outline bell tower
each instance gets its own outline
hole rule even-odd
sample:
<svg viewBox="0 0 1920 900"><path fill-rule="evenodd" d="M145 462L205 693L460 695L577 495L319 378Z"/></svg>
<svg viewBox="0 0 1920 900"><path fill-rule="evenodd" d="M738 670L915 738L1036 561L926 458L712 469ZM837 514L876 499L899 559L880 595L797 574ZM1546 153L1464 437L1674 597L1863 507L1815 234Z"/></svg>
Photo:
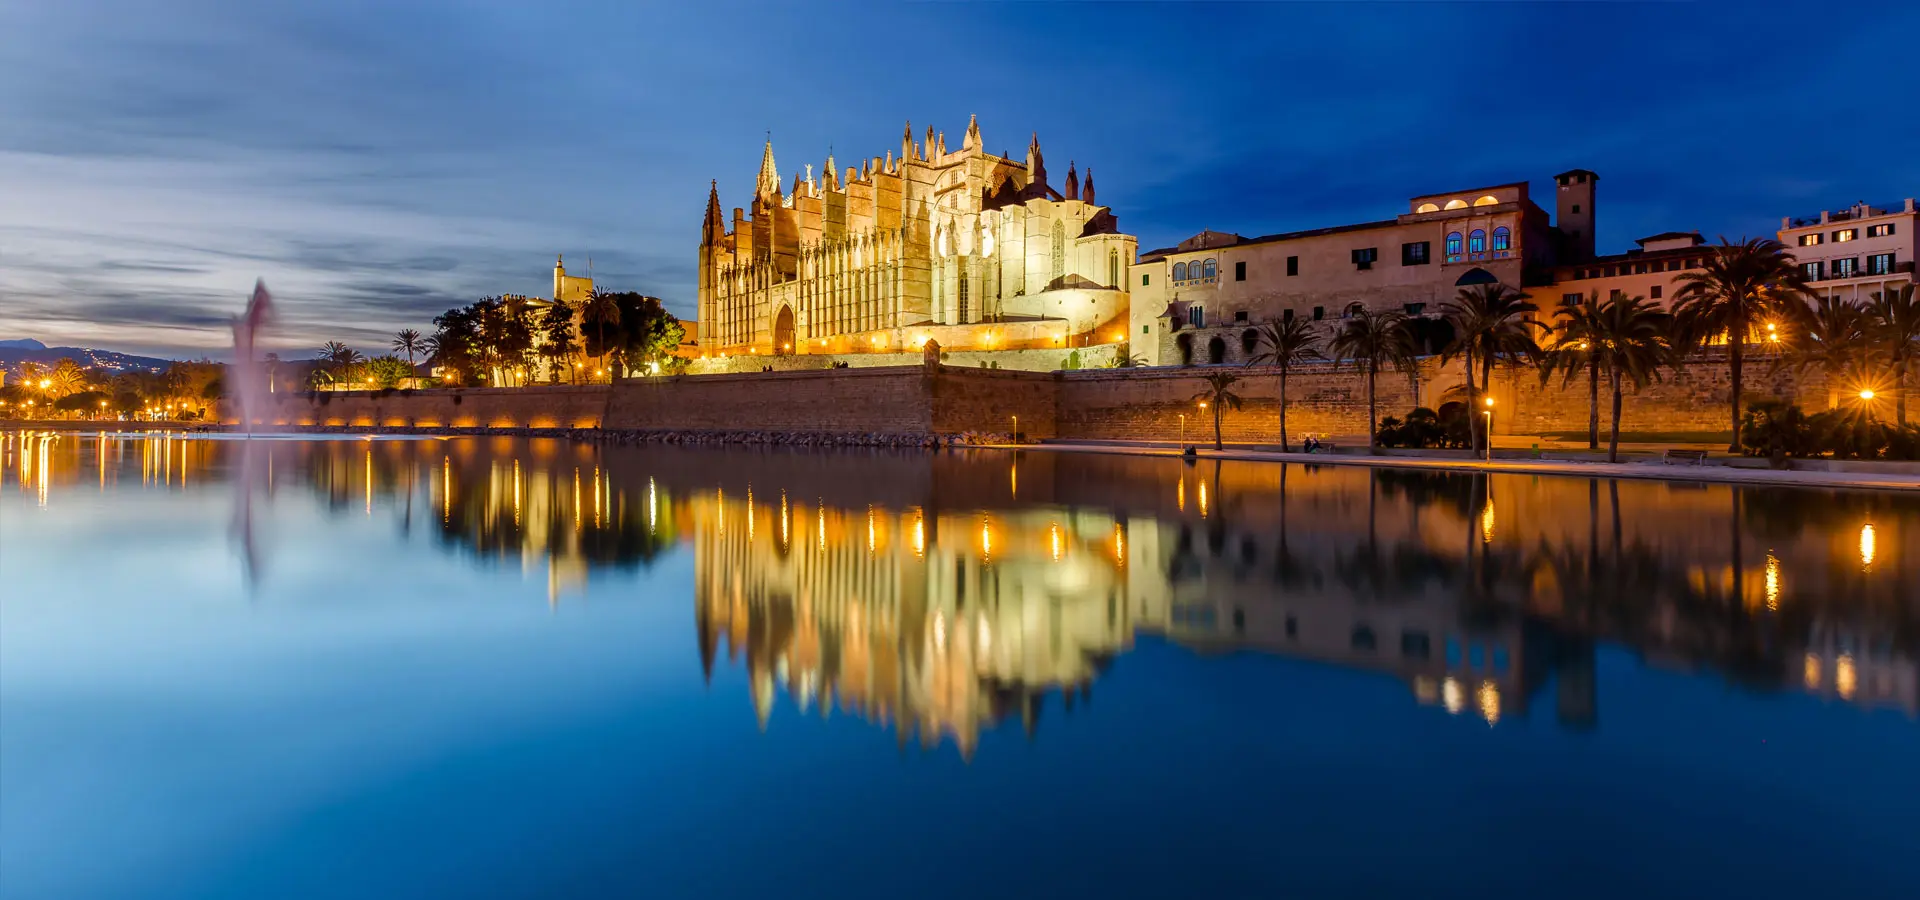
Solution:
<svg viewBox="0 0 1920 900"><path fill-rule="evenodd" d="M1574 169L1555 176L1557 201L1555 225L1563 234L1563 263L1584 261L1594 258L1596 243L1595 238L1596 216L1595 204L1598 175L1590 170Z"/></svg>

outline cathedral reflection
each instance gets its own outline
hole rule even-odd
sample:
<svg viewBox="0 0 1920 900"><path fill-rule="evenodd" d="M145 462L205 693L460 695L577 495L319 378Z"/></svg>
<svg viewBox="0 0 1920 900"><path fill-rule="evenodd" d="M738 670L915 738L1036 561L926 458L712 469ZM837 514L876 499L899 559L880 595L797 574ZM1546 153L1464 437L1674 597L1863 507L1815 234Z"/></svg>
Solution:
<svg viewBox="0 0 1920 900"><path fill-rule="evenodd" d="M1595 648L1623 649L1647 665L1710 675L1743 686L1920 717L1920 501L1906 495L1204 462L1038 453L843 455L619 447L499 438L391 441L206 442L154 434L101 441L69 435L5 435L11 502L58 504L64 491L189 490L261 476L244 497L299 489L336 515L390 522L486 565L511 566L546 582L549 603L585 590L591 572L645 567L669 553L692 552L698 657L709 679L722 659L745 674L753 710L766 728L782 704L809 715L851 714L893 731L898 741L974 752L984 731L1012 723L1036 733L1045 710L1070 710L1090 701L1096 680L1139 639L1164 640L1203 654L1259 652L1371 672L1402 682L1412 702L1494 724L1544 708L1564 727L1589 728L1602 722Z"/></svg>

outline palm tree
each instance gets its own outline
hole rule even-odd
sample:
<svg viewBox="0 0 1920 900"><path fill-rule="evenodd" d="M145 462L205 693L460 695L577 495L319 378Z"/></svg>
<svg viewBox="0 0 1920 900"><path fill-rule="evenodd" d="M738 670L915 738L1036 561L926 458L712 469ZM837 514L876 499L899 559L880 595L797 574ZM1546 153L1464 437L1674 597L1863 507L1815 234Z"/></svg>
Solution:
<svg viewBox="0 0 1920 900"><path fill-rule="evenodd" d="M1490 389L1491 373L1497 360L1523 357L1536 360L1541 352L1534 334L1540 326L1532 317L1539 310L1524 293L1497 282L1462 288L1454 299L1442 305L1442 312L1454 327L1455 338L1442 353L1442 364L1457 356L1463 356L1470 409L1475 399L1474 365L1477 359L1481 370L1481 386ZM1476 434L1473 417L1468 415L1470 437ZM1477 437L1471 441L1477 451L1480 447Z"/></svg>
<svg viewBox="0 0 1920 900"><path fill-rule="evenodd" d="M1812 306L1798 310L1789 337L1790 353L1775 364L1785 364L1801 374L1810 369L1818 369L1833 383L1840 381L1848 372L1861 370L1870 352L1868 333L1869 321L1864 307L1851 301L1833 297L1822 297Z"/></svg>
<svg viewBox="0 0 1920 900"><path fill-rule="evenodd" d="M1328 348L1334 356L1349 361L1366 372L1369 417L1368 446L1370 450L1374 447L1377 427L1376 376L1382 368L1410 369L1415 364L1415 351L1404 314L1392 311L1375 312L1362 308L1353 313L1331 340Z"/></svg>
<svg viewBox="0 0 1920 900"><path fill-rule="evenodd" d="M420 333L416 329L406 328L396 333L392 346L393 350L398 353L404 353L409 366L413 366L415 354L424 352L426 345Z"/></svg>
<svg viewBox="0 0 1920 900"><path fill-rule="evenodd" d="M1608 448L1608 463L1617 462L1622 402L1623 379L1631 382L1637 390L1654 378L1671 351L1668 324L1669 314L1640 296L1629 297L1615 296L1601 305L1592 321L1587 355L1606 372L1612 394L1611 423Z"/></svg>
<svg viewBox="0 0 1920 900"><path fill-rule="evenodd" d="M1897 380L1895 395L1896 422L1906 425L1906 388L1910 365L1920 353L1920 304L1915 301L1915 285L1910 283L1903 286L1872 293L1872 303L1867 307L1868 322L1872 337L1879 349L1891 366Z"/></svg>
<svg viewBox="0 0 1920 900"><path fill-rule="evenodd" d="M1279 433L1282 452L1288 449L1287 417L1287 386L1292 366L1323 358L1318 347L1322 335L1305 318L1291 318L1261 324L1255 328L1258 351L1248 362L1249 366L1260 364L1269 365L1276 369L1279 389Z"/></svg>
<svg viewBox="0 0 1920 900"><path fill-rule="evenodd" d="M1562 387L1569 386L1578 371L1586 370L1589 382L1589 450L1598 450L1599 420L1599 358L1590 352L1594 324L1599 314L1600 300L1596 289L1581 302L1561 306L1556 312L1556 324L1550 328L1554 347L1544 354L1541 367L1542 384L1546 383L1557 370L1563 374Z"/></svg>
<svg viewBox="0 0 1920 900"><path fill-rule="evenodd" d="M595 290L585 302L582 311L583 321L597 325L596 334L599 339L600 357L600 366L604 368L608 348L605 333L607 325L619 326L621 319L621 312L617 301L612 294Z"/></svg>
<svg viewBox="0 0 1920 900"><path fill-rule="evenodd" d="M1674 318L1686 346L1677 349L1690 350L1724 334L1728 343L1730 390L1731 453L1739 453L1740 401L1743 385L1742 363L1749 332L1769 316L1791 309L1790 302L1801 300L1810 294L1805 274L1781 242L1756 237L1735 245L1723 237L1698 269L1682 272L1675 280L1681 285L1675 293Z"/></svg>
<svg viewBox="0 0 1920 900"><path fill-rule="evenodd" d="M1208 384L1207 388L1194 396L1195 401L1211 408L1215 437L1215 450L1223 450L1222 431L1222 411L1224 407L1230 406L1237 411L1243 407L1243 399L1229 389L1240 380L1240 376L1227 372L1215 372L1203 376Z"/></svg>
<svg viewBox="0 0 1920 900"><path fill-rule="evenodd" d="M360 353L338 341L330 341L325 343L321 349L320 359L328 364L334 370L330 373L338 380L351 382L352 368L364 359Z"/></svg>

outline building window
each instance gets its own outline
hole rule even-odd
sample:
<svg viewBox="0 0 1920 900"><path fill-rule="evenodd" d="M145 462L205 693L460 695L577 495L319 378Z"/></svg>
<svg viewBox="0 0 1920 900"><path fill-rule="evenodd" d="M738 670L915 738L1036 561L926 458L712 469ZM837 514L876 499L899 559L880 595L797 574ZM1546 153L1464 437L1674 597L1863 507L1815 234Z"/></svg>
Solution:
<svg viewBox="0 0 1920 900"><path fill-rule="evenodd" d="M1412 317L1423 315L1426 304L1422 302L1402 304L1405 315Z"/></svg>
<svg viewBox="0 0 1920 900"><path fill-rule="evenodd" d="M1440 211L1438 206L1434 203L1429 202L1420 204L1416 207L1415 212L1417 214L1431 213Z"/></svg>
<svg viewBox="0 0 1920 900"><path fill-rule="evenodd" d="M1351 318L1361 313L1364 309L1364 305L1359 302L1353 302L1346 307L1343 313L1343 318Z"/></svg>
<svg viewBox="0 0 1920 900"><path fill-rule="evenodd" d="M1246 281L1246 261L1237 261L1235 264L1235 281Z"/></svg>
<svg viewBox="0 0 1920 900"><path fill-rule="evenodd" d="M1202 278L1208 281L1214 281L1217 277L1217 268L1215 259L1208 259L1204 262Z"/></svg>
<svg viewBox="0 0 1920 900"><path fill-rule="evenodd" d="M1798 241L1798 246L1815 246L1823 243L1823 235L1819 233L1810 233L1799 236Z"/></svg>
<svg viewBox="0 0 1920 900"><path fill-rule="evenodd" d="M1500 202L1497 198L1491 195L1484 195L1474 201L1473 206L1477 207L1484 206L1496 205Z"/></svg>
<svg viewBox="0 0 1920 900"><path fill-rule="evenodd" d="M1800 264L1807 281L1817 281L1822 280L1822 263L1819 261L1811 261Z"/></svg>
<svg viewBox="0 0 1920 900"><path fill-rule="evenodd" d="M1650 299L1661 299L1663 295L1663 285L1653 285L1650 289Z"/></svg>
<svg viewBox="0 0 1920 900"><path fill-rule="evenodd" d="M1324 306L1314 306L1312 312L1312 317L1314 321L1319 321L1324 319Z"/></svg>
<svg viewBox="0 0 1920 900"><path fill-rule="evenodd" d="M1857 234L1857 229L1844 229L1835 232L1833 238L1834 242L1845 242L1854 240Z"/></svg>
<svg viewBox="0 0 1920 900"><path fill-rule="evenodd" d="M1413 242L1402 244L1402 265L1422 265L1430 263L1430 242Z"/></svg>
<svg viewBox="0 0 1920 900"><path fill-rule="evenodd" d="M1581 214L1581 208L1580 204L1571 204L1571 214L1576 215ZM1578 236L1576 232L1575 237Z"/></svg>
<svg viewBox="0 0 1920 900"><path fill-rule="evenodd" d="M1257 348L1259 337L1258 332L1252 329L1246 329L1241 336L1241 344L1243 351L1243 355L1251 356Z"/></svg>
<svg viewBox="0 0 1920 900"><path fill-rule="evenodd" d="M1176 282L1186 281L1188 277L1188 266L1184 263L1176 263L1173 269L1172 279Z"/></svg>
<svg viewBox="0 0 1920 900"><path fill-rule="evenodd" d="M1298 276L1298 256L1288 256L1286 264L1286 276Z"/></svg>
<svg viewBox="0 0 1920 900"><path fill-rule="evenodd" d="M1150 334L1150 328L1146 325L1142 325L1142 334Z"/></svg>
<svg viewBox="0 0 1920 900"><path fill-rule="evenodd" d="M1148 286L1150 283L1150 274L1147 273L1143 273L1141 282L1142 286Z"/></svg>
<svg viewBox="0 0 1920 900"><path fill-rule="evenodd" d="M1867 259L1867 273L1873 275L1887 275L1892 274L1895 266L1895 253L1886 253L1870 255Z"/></svg>
<svg viewBox="0 0 1920 900"><path fill-rule="evenodd" d="M1632 270L1633 274L1646 274L1646 265L1643 263L1637 263L1633 265Z"/></svg>
<svg viewBox="0 0 1920 900"><path fill-rule="evenodd" d="M1189 323L1192 327L1199 328L1205 327L1204 307L1195 305L1188 308L1188 317Z"/></svg>
<svg viewBox="0 0 1920 900"><path fill-rule="evenodd" d="M1244 323L1249 321L1249 313L1244 310L1237 310L1234 315L1234 321L1237 323Z"/></svg>
<svg viewBox="0 0 1920 900"><path fill-rule="evenodd" d="M1510 231L1505 225L1494 229L1492 249L1497 253L1503 254L1510 251Z"/></svg>
<svg viewBox="0 0 1920 900"><path fill-rule="evenodd" d="M1843 278L1852 277L1858 274L1858 260L1853 258L1843 258L1830 261L1830 274L1832 278Z"/></svg>
<svg viewBox="0 0 1920 900"><path fill-rule="evenodd" d="M1582 300L1582 295L1578 292L1570 292L1568 293L1563 293L1561 305L1566 306L1574 306L1579 304Z"/></svg>
<svg viewBox="0 0 1920 900"><path fill-rule="evenodd" d="M1109 284L1117 287L1121 283L1120 268L1120 263L1117 253L1110 252L1109 259Z"/></svg>
<svg viewBox="0 0 1920 900"><path fill-rule="evenodd" d="M1445 243L1447 262L1456 262L1460 261L1462 250L1462 235L1458 232L1452 232L1447 235Z"/></svg>
<svg viewBox="0 0 1920 900"><path fill-rule="evenodd" d="M1892 236L1895 232L1895 227L1893 223L1876 224L1867 227L1867 237L1881 237Z"/></svg>
<svg viewBox="0 0 1920 900"><path fill-rule="evenodd" d="M1377 258L1377 248L1357 248L1351 251L1352 261L1357 269L1365 270L1371 268L1372 264Z"/></svg>
<svg viewBox="0 0 1920 900"><path fill-rule="evenodd" d="M1475 229L1469 234L1468 243L1468 251L1470 255L1477 259L1486 252L1486 232L1481 229Z"/></svg>
<svg viewBox="0 0 1920 900"><path fill-rule="evenodd" d="M1283 310L1282 321L1285 322L1290 322L1294 319L1295 313L1293 309L1290 308Z"/></svg>
<svg viewBox="0 0 1920 900"><path fill-rule="evenodd" d="M970 283L968 267L963 263L958 273L958 287L957 291L958 313L958 323L963 324L969 323L970 303Z"/></svg>
<svg viewBox="0 0 1920 900"><path fill-rule="evenodd" d="M1464 201L1456 198L1450 200L1445 204L1444 209L1449 210L1462 209L1467 208L1468 204Z"/></svg>

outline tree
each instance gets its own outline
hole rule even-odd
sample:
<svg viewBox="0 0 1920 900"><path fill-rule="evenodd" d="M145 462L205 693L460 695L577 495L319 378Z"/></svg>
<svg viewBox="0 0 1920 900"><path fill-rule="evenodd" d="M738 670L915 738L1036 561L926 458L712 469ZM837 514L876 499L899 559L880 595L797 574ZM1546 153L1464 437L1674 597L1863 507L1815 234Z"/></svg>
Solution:
<svg viewBox="0 0 1920 900"><path fill-rule="evenodd" d="M1616 463L1623 401L1623 381L1631 382L1637 390L1657 376L1658 368L1665 363L1670 352L1668 314L1642 297L1616 296L1601 304L1591 323L1588 356L1606 373L1612 394L1611 421L1607 461Z"/></svg>
<svg viewBox="0 0 1920 900"><path fill-rule="evenodd" d="M573 370L569 363L573 355L579 351L574 323L574 311L566 303L557 303L544 309L539 322L540 337L539 354L548 361L549 381L557 381L560 369L568 370L569 381L573 379Z"/></svg>
<svg viewBox="0 0 1920 900"><path fill-rule="evenodd" d="M1867 311L1870 334L1879 351L1890 364L1897 381L1895 392L1896 423L1906 425L1906 392L1910 366L1920 354L1920 304L1915 301L1915 285L1910 283L1897 288L1891 288L1873 293Z"/></svg>
<svg viewBox="0 0 1920 900"><path fill-rule="evenodd" d="M47 391L51 397L64 397L87 389L90 380L85 370L72 358L62 358L56 364L52 372L43 378L51 383Z"/></svg>
<svg viewBox="0 0 1920 900"><path fill-rule="evenodd" d="M404 381L413 375L413 366L394 356L388 355L369 360L365 366L369 380L377 389L392 389L401 386Z"/></svg>
<svg viewBox="0 0 1920 900"><path fill-rule="evenodd" d="M1583 370L1587 373L1589 384L1589 450L1598 450L1599 420L1599 391L1600 367L1598 357L1591 353L1593 329L1601 306L1597 290L1579 303L1562 305L1556 312L1556 322L1549 330L1552 337L1552 348L1543 355L1540 374L1543 385L1558 371L1563 375L1562 386L1570 385L1576 374Z"/></svg>
<svg viewBox="0 0 1920 900"><path fill-rule="evenodd" d="M605 357L608 346L606 330L609 326L616 327L621 323L621 306L615 294L595 289L582 306L582 317L584 322L595 326L594 334L598 339L598 344L589 345L588 354L598 358L600 367L605 368ZM598 348L600 352L593 352L594 347Z"/></svg>
<svg viewBox="0 0 1920 900"><path fill-rule="evenodd" d="M396 333L392 348L397 353L403 353L409 366L413 365L415 354L424 352L426 344L420 333L416 329L406 328Z"/></svg>
<svg viewBox="0 0 1920 900"><path fill-rule="evenodd" d="M1236 410L1242 409L1244 399L1229 389L1240 380L1240 376L1227 372L1214 372L1203 376L1209 387L1194 396L1194 401L1204 404L1211 409L1215 436L1215 450L1223 450L1222 429L1222 420L1223 408L1230 406Z"/></svg>
<svg viewBox="0 0 1920 900"><path fill-rule="evenodd" d="M1414 346L1405 325L1406 318L1403 314L1391 311L1375 312L1362 308L1354 312L1332 338L1328 348L1333 355L1361 369L1366 373L1369 418L1368 448L1374 448L1377 427L1376 378L1382 368L1409 369L1415 364Z"/></svg>
<svg viewBox="0 0 1920 900"><path fill-rule="evenodd" d="M660 299L633 292L616 292L603 295L616 311L612 325L602 325L587 334L586 353L604 360L612 354L619 369L638 368L666 360L684 339L684 329L674 317L667 313Z"/></svg>
<svg viewBox="0 0 1920 900"><path fill-rule="evenodd" d="M479 322L481 302L446 311L432 320L437 329L435 336L428 339L432 347L429 359L440 366L450 381L471 383L480 381L481 339Z"/></svg>
<svg viewBox="0 0 1920 900"><path fill-rule="evenodd" d="M1684 271L1674 279L1681 285L1675 293L1674 317L1685 351L1704 345L1724 334L1728 344L1730 422L1733 433L1728 452L1740 453L1740 399L1742 394L1744 349L1751 331L1768 317L1792 308L1788 304L1810 295L1805 273L1782 244L1772 239L1752 238L1735 245L1722 237L1720 245L1712 249L1699 269Z"/></svg>
<svg viewBox="0 0 1920 900"><path fill-rule="evenodd" d="M331 380L352 382L355 368L364 358L359 352L338 341L329 341L322 346L318 359L326 365Z"/></svg>
<svg viewBox="0 0 1920 900"><path fill-rule="evenodd" d="M1442 305L1443 313L1454 329L1454 338L1442 355L1443 364L1456 356L1463 356L1469 407L1476 398L1473 368L1477 359L1482 373L1481 387L1490 389L1491 371L1499 359L1538 359L1541 350L1534 335L1540 326L1532 317L1539 310L1524 293L1497 282L1462 288L1455 298ZM1469 416L1470 436L1476 433ZM1481 449L1476 438L1473 448Z"/></svg>
<svg viewBox="0 0 1920 900"><path fill-rule="evenodd" d="M1255 328L1257 351L1249 360L1247 365L1270 365L1276 370L1279 390L1279 433L1282 452L1288 448L1287 415L1288 399L1286 394L1291 367L1323 358L1318 347L1322 337L1309 320L1302 318L1291 318L1261 324Z"/></svg>
<svg viewBox="0 0 1920 900"><path fill-rule="evenodd" d="M1788 339L1789 351L1776 365L1786 365L1801 374L1813 368L1825 374L1831 383L1839 383L1850 374L1861 374L1871 350L1867 331L1870 324L1863 306L1841 298L1821 297L1811 306L1802 306L1796 309Z"/></svg>
<svg viewBox="0 0 1920 900"><path fill-rule="evenodd" d="M84 390L67 394L54 402L51 407L56 411L78 413L90 417L102 414L110 401L104 392L89 390Z"/></svg>

